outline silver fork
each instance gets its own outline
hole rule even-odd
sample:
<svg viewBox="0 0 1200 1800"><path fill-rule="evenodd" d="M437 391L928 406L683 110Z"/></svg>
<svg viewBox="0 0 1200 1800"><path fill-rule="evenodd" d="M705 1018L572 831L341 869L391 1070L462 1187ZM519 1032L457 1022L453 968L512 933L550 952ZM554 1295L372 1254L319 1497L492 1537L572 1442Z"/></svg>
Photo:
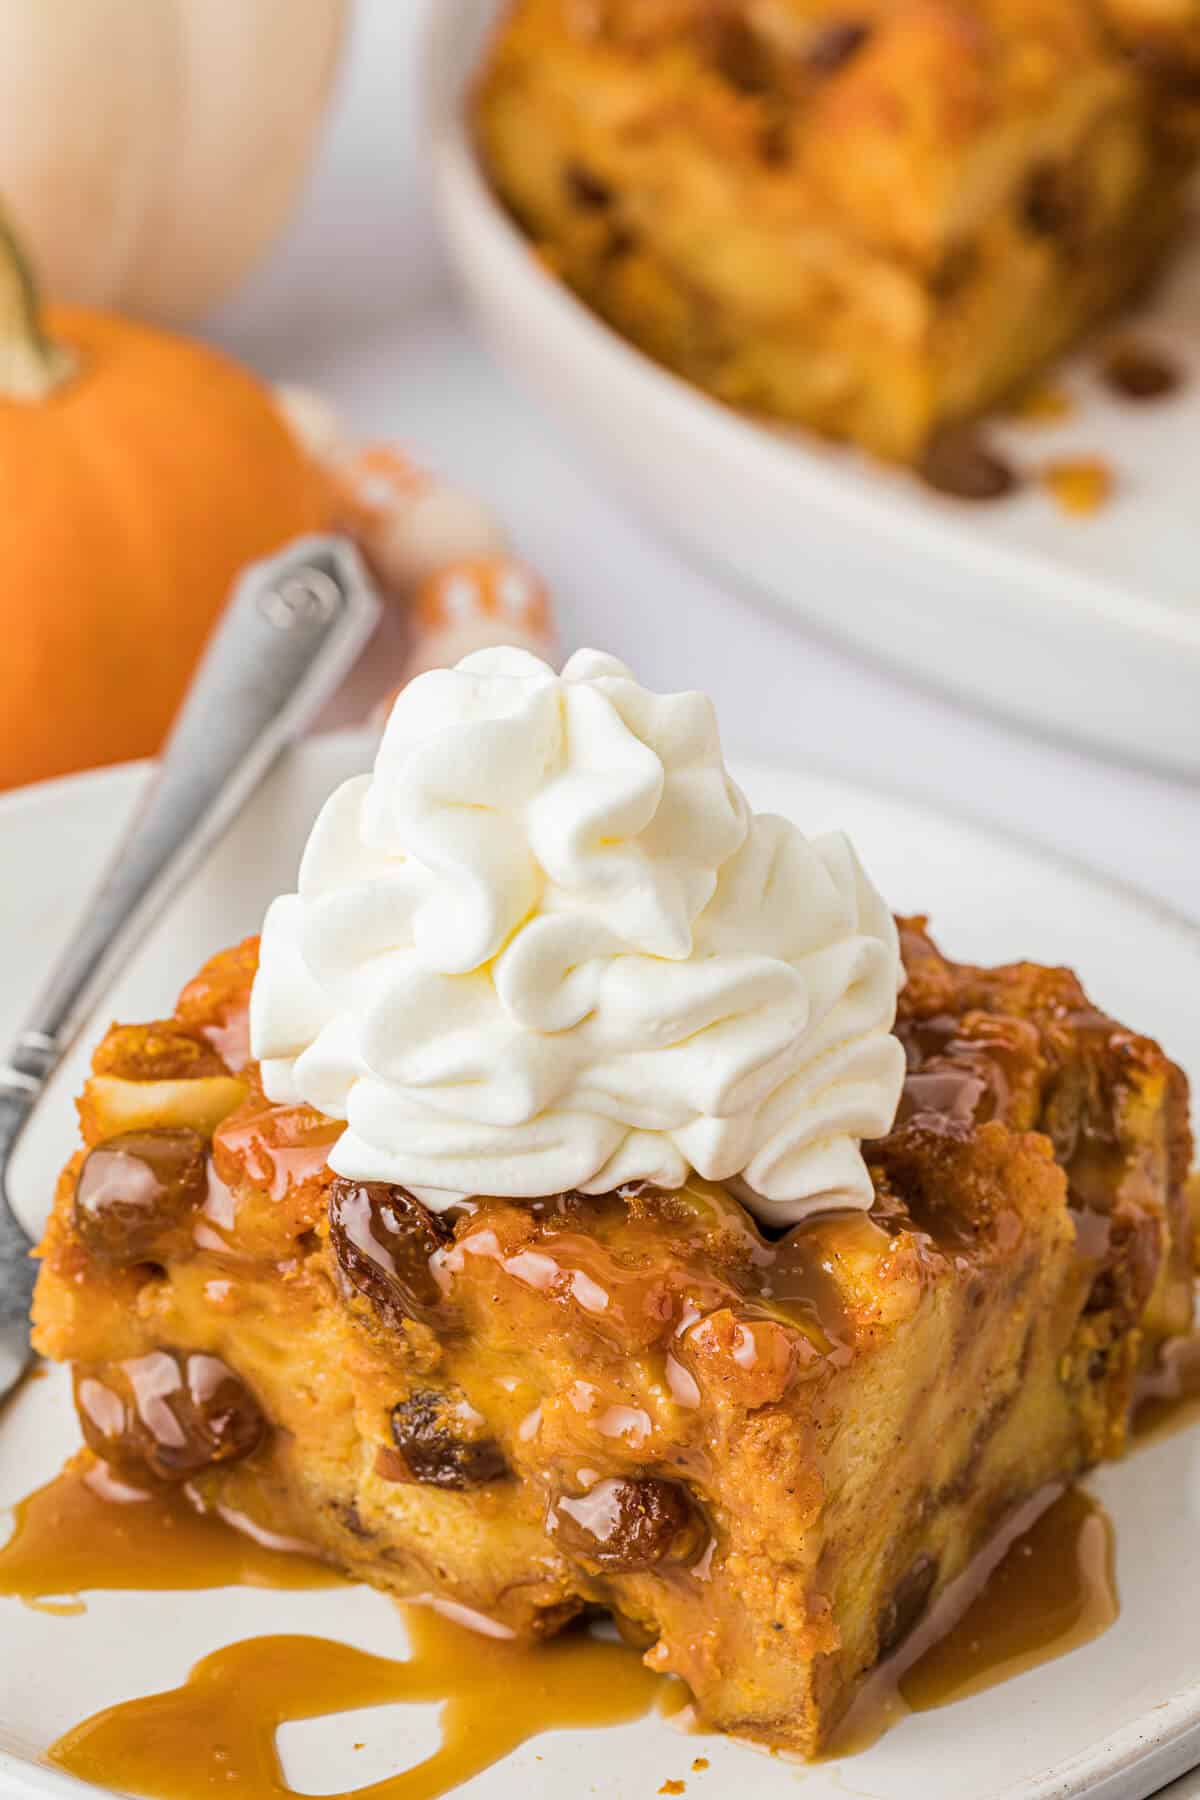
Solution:
<svg viewBox="0 0 1200 1800"><path fill-rule="evenodd" d="M347 673L375 627L381 606L351 544L337 537L309 537L251 568L241 577L195 677L163 752L156 777L73 938L61 956L6 1061L0 1061L0 1398L14 1385L30 1360L30 1307L36 1270L30 1258L31 1243L13 1212L8 1193L8 1176L16 1143L54 1070L164 905L220 838L285 746L311 720Z"/></svg>

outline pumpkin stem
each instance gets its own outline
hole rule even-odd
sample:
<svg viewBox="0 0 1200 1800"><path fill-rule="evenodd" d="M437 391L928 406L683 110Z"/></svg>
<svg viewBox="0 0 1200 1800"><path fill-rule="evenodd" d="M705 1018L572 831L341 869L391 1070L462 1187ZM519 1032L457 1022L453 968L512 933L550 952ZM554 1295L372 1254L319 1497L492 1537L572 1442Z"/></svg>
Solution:
<svg viewBox="0 0 1200 1800"><path fill-rule="evenodd" d="M71 352L51 341L43 331L37 286L31 269L2 209L0 209L0 398L31 402L41 401L67 378L75 366Z"/></svg>

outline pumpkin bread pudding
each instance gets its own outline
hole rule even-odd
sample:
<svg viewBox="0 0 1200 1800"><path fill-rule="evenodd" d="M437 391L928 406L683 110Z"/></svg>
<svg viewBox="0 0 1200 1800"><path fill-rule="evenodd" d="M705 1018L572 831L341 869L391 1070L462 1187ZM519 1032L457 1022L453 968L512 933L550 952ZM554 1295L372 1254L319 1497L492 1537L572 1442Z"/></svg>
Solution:
<svg viewBox="0 0 1200 1800"><path fill-rule="evenodd" d="M296 894L275 903L257 940L217 956L183 992L170 1019L108 1031L80 1103L84 1145L64 1170L41 1254L36 1341L70 1363L87 1451L133 1482L183 1482L196 1506L307 1544L351 1575L498 1630L540 1637L594 1608L609 1610L653 1667L682 1675L713 1725L812 1756L826 1744L862 1683L1015 1512L1122 1448L1137 1382L1192 1318L1187 1083L1159 1048L1095 1011L1070 972L1022 964L988 970L947 961L916 919L895 928L842 837L812 839L750 809L726 773L700 697L647 695L609 658L576 657L560 677L518 652L492 652L403 691L373 774L334 796L312 835Z"/></svg>
<svg viewBox="0 0 1200 1800"><path fill-rule="evenodd" d="M634 0L513 0L477 88L476 123L482 159L498 193L552 268L623 334L721 399L850 440L888 459L918 461L936 432L1001 401L1147 277L1175 236L1199 139L1200 14L1190 0Z"/></svg>

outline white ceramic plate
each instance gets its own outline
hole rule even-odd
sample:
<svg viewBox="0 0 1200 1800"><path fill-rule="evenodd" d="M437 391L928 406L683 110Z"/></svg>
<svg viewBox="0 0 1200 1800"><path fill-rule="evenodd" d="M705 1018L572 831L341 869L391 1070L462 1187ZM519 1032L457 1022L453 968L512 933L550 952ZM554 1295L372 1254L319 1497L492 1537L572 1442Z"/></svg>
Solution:
<svg viewBox="0 0 1200 1800"><path fill-rule="evenodd" d="M793 1795L801 1778L805 1800L855 1795L882 1800L1138 1800L1200 1758L1200 1647L1193 1604L1200 1589L1200 1435L1180 1434L1095 1477L1094 1487L1116 1519L1123 1614L1106 1637L1060 1661L963 1703L907 1720L862 1757L805 1771L719 1739L685 1740L659 1719L601 1733L559 1733L539 1740L470 1784L471 1795L522 1800L535 1793L643 1800L669 1778L685 1777L690 1800L721 1800L736 1789L764 1800ZM790 813L806 829L848 827L889 899L901 910L930 909L951 952L984 960L1026 955L1075 964L1100 1003L1155 1034L1200 1076L1200 932L1132 895L1032 850L824 776L749 766L738 771L755 804ZM196 1658L238 1637L272 1631L318 1632L386 1652L403 1652L403 1626L389 1601L364 1589L290 1594L236 1589L215 1593L90 1595L85 1615L58 1619L0 1600L0 1794L7 1800L95 1793L39 1764L40 1752L63 1730L103 1705L180 1682ZM278 771L124 977L105 1012L129 1019L158 1016L211 950L256 929L267 898L291 883L308 824L329 789L370 760L371 739L357 733L310 741ZM0 798L0 1046L6 1042L146 777L136 766L89 775ZM435 1741L432 1710L389 1708L285 1729L281 1742L289 1777L303 1792L326 1793L380 1778L422 1757ZM0 1509L52 1474L77 1439L64 1380L31 1384L0 1424ZM31 1227L43 1217L55 1172L76 1135L71 1105L86 1048L54 1088L28 1137L17 1172L17 1202ZM688 1772L698 1748L711 1760L703 1775Z"/></svg>
<svg viewBox="0 0 1200 1800"><path fill-rule="evenodd" d="M1068 518L1038 489L992 505L956 502L927 491L913 479L802 435L773 432L718 405L632 349L546 274L492 198L479 174L463 122L462 94L502 0L441 0L429 10L425 75L439 206L451 252L486 335L499 357L664 529L689 549L862 648L987 706L1116 752L1200 771L1200 520L1193 497L1200 424L1200 243L1138 328L1189 368L1193 377L1177 397L1139 408L1106 396L1085 362L1065 371L1064 382L1078 400L1075 418L1054 428L1015 427L997 434L1023 465L1074 453L1101 453L1117 470L1120 487L1111 505L1089 519Z"/></svg>

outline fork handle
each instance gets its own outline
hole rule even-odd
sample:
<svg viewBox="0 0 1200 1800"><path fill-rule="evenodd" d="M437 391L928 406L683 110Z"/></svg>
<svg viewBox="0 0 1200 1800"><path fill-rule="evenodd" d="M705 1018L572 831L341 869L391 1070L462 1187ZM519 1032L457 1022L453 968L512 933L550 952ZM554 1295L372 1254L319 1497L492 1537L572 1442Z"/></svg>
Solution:
<svg viewBox="0 0 1200 1800"><path fill-rule="evenodd" d="M164 749L155 779L72 940L65 950L0 1071L0 1264L15 1227L5 1208L3 1174L14 1144L47 1082L104 992L138 946L164 905L218 841L287 743L305 727L348 672L378 620L380 604L352 545L338 537L307 537L245 571L212 638Z"/></svg>

